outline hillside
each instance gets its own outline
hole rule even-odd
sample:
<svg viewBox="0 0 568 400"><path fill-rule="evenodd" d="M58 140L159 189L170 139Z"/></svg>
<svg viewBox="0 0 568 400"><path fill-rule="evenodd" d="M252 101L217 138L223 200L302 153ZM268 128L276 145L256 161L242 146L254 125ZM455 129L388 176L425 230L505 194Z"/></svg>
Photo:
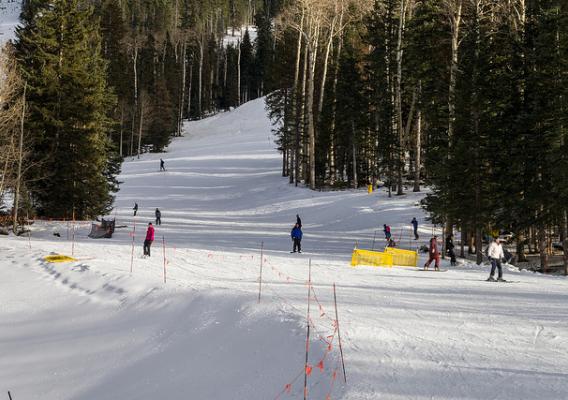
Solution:
<svg viewBox="0 0 568 400"><path fill-rule="evenodd" d="M307 279L310 260L312 264L310 374L308 381L310 399L494 399L567 399L566 370L568 366L568 285L565 279L506 269L505 276L511 283L487 283L488 268L465 263L444 273L405 268L350 267L348 262L353 246L370 247L377 229L377 247L383 243L382 223L391 224L396 238L405 246L415 248L427 241L433 231L418 205L420 193L390 198L380 190L369 196L366 191L316 192L290 185L281 177L280 156L275 148L262 98L229 112L185 125L185 136L173 141L166 153L146 155L124 163L116 206L117 231L112 239L88 240L89 223L78 223L74 245L72 223L36 221L30 238L0 237L0 392L11 391L14 399L72 400L221 399L295 399L302 398L305 360ZM142 258L142 241L147 223L153 220L155 208L161 209L163 225L157 227L151 258ZM292 254L289 233L298 213L303 219L305 254ZM344 385L339 353L332 288L336 282L338 309L347 377ZM48 265L41 259L52 252L76 255L78 262ZM421 241L409 240L409 222L415 215L420 223ZM264 243L262 298L258 305L260 245ZM159 172L159 158L164 159L167 172ZM136 218L132 217L134 201L141 207ZM164 247L167 275L164 284Z"/></svg>

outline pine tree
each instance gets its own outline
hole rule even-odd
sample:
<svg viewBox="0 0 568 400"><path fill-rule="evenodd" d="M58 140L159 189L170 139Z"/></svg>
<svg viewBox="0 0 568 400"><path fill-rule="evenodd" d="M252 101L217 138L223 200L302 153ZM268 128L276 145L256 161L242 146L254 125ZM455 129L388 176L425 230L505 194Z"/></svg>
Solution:
<svg viewBox="0 0 568 400"><path fill-rule="evenodd" d="M101 40L98 30L98 24L93 15L93 8L74 0L55 0L45 4L41 11L36 13L30 23L19 30L16 47L23 72L29 86L28 106L30 115L26 125L35 139L35 150L30 161L32 165L38 161L43 160L42 169L30 168L31 179L30 187L40 214L53 217L68 217L74 214L76 218L87 218L106 213L112 205L112 192L117 190L117 183L112 172L117 171L108 137L109 129L109 113L115 98L106 86L106 65L101 56Z"/></svg>

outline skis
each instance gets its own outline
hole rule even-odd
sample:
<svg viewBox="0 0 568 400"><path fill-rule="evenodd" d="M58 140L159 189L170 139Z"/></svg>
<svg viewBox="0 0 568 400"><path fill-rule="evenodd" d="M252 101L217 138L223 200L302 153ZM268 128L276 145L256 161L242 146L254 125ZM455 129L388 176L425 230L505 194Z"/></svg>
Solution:
<svg viewBox="0 0 568 400"><path fill-rule="evenodd" d="M445 269L437 269L439 270L433 269L425 269L421 268L423 269L418 269L418 271L429 272L446 272L449 270Z"/></svg>

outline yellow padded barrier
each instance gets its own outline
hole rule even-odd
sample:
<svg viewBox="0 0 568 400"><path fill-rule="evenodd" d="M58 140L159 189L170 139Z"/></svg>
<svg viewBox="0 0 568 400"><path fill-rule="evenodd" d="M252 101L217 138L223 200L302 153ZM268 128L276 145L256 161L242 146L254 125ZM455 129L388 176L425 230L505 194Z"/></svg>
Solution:
<svg viewBox="0 0 568 400"><path fill-rule="evenodd" d="M394 248L386 248L385 253L392 255L393 259L393 265L400 266L417 267L418 263L418 253L415 251L406 250Z"/></svg>
<svg viewBox="0 0 568 400"><path fill-rule="evenodd" d="M61 255L50 255L44 257L44 260L50 263L57 263L72 262L77 261L76 259L69 256Z"/></svg>
<svg viewBox="0 0 568 400"><path fill-rule="evenodd" d="M393 259L392 255L380 252L371 251L365 250L355 249L353 252L351 265L354 267L360 265L372 266L379 267L386 267L391 268L393 265Z"/></svg>

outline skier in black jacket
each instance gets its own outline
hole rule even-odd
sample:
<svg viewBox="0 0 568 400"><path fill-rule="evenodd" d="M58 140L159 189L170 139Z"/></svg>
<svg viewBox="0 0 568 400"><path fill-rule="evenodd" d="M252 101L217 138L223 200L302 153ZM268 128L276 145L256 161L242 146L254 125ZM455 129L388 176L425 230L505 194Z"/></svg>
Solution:
<svg viewBox="0 0 568 400"><path fill-rule="evenodd" d="M454 249L455 247L453 241L453 236L451 233L446 239L446 251L450 257L451 265L452 266L456 266L457 264L456 257Z"/></svg>

